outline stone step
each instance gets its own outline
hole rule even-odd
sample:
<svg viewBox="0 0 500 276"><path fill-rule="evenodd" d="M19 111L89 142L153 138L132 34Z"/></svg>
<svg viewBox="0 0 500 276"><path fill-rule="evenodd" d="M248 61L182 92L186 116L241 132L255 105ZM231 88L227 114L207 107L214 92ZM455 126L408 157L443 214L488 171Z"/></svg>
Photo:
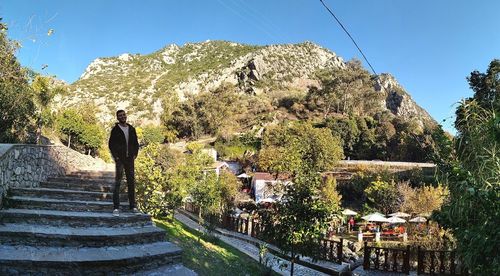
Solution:
<svg viewBox="0 0 500 276"><path fill-rule="evenodd" d="M44 246L77 247L94 247L117 246L151 243L165 241L165 232L161 229L154 226L117 228L109 227L95 227L79 228L30 224L18 223L11 224L7 223L0 226L0 244L7 245Z"/></svg>
<svg viewBox="0 0 500 276"><path fill-rule="evenodd" d="M12 188L9 195L14 196L54 199L79 200L83 201L87 200L94 201L107 201L112 202L113 198L113 194L104 192L94 192L63 189L36 188L35 188ZM120 193L120 199L123 203L128 200L128 195L125 193Z"/></svg>
<svg viewBox="0 0 500 276"><path fill-rule="evenodd" d="M115 171L95 171L83 170L79 170L81 171L76 171L69 174L68 175L72 176L76 176L95 177L110 177L114 178L115 175Z"/></svg>
<svg viewBox="0 0 500 276"><path fill-rule="evenodd" d="M153 269L140 271L133 274L135 276L195 276L198 274L192 270L185 267L182 264L178 263L176 264L172 264L166 265Z"/></svg>
<svg viewBox="0 0 500 276"><path fill-rule="evenodd" d="M113 203L106 201L84 201L78 200L56 199L40 198L28 197L15 196L7 198L8 206L11 207L21 209L41 209L48 210L71 211L78 211L82 212L86 211L99 212L112 212L113 208ZM121 202L120 206L123 211L128 211L128 202Z"/></svg>
<svg viewBox="0 0 500 276"><path fill-rule="evenodd" d="M139 215L126 212L122 213L118 217L112 216L112 212L77 212L67 211L47 210L25 209L4 209L0 211L0 223L18 223L20 222L30 224L65 227L111 227L116 228L149 226L154 225L151 219L150 215L144 214Z"/></svg>
<svg viewBox="0 0 500 276"><path fill-rule="evenodd" d="M181 249L177 246L169 242L157 242L146 244L105 247L72 247L20 246L0 245L0 275L23 275L27 274L32 275L117 275L138 273L142 271L150 270L171 264L179 263L181 260Z"/></svg>
<svg viewBox="0 0 500 276"><path fill-rule="evenodd" d="M56 181L46 181L39 184L40 188L68 189L84 191L107 192L112 192L114 186L114 182L112 183L72 183ZM126 183L122 183L119 190L123 191L126 190Z"/></svg>
<svg viewBox="0 0 500 276"><path fill-rule="evenodd" d="M73 183L82 184L80 183L93 184L113 184L115 183L115 179L106 177L107 178L85 178L73 176L56 176L54 177L50 177L45 181L52 182L50 181L56 182ZM122 181L125 182L127 181Z"/></svg>

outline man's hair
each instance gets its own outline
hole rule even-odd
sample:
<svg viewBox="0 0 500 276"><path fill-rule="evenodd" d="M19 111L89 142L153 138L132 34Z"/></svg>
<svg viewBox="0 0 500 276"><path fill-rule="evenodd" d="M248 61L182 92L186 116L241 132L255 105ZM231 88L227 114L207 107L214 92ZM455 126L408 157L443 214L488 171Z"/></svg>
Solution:
<svg viewBox="0 0 500 276"><path fill-rule="evenodd" d="M116 111L116 115L117 115L122 112L125 113L125 110L119 109L121 110Z"/></svg>

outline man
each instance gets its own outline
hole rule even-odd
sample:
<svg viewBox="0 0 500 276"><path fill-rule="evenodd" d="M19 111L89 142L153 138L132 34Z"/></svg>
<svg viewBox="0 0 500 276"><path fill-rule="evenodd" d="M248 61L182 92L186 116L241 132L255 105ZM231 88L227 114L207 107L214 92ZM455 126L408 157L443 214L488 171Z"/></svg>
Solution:
<svg viewBox="0 0 500 276"><path fill-rule="evenodd" d="M126 122L127 118L126 114L124 110L117 110L116 115L118 121L112 129L108 145L116 165L115 180L115 185L113 191L113 206L114 204L113 216L119 216L119 206L120 204L119 195L121 180L123 176L123 169L125 171L128 187L129 208L134 213L139 213L136 207L135 194L134 160L137 156L139 147L136 131L134 127Z"/></svg>

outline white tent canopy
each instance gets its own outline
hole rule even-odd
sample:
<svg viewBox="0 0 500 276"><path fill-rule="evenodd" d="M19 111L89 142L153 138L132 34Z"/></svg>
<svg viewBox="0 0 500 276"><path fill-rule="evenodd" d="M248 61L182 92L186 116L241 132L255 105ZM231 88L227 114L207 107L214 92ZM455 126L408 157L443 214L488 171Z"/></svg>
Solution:
<svg viewBox="0 0 500 276"><path fill-rule="evenodd" d="M237 178L250 178L251 176L245 173L243 173L239 175L238 174Z"/></svg>
<svg viewBox="0 0 500 276"><path fill-rule="evenodd" d="M362 219L367 220L365 221L378 222L387 222L387 218L386 217L379 213L373 213L362 217Z"/></svg>
<svg viewBox="0 0 500 276"><path fill-rule="evenodd" d="M405 220L401 218L396 216L393 216L389 218L388 217L387 222L395 224L398 223L406 223L406 220Z"/></svg>
<svg viewBox="0 0 500 276"><path fill-rule="evenodd" d="M358 215L356 214L358 213L354 211L349 209L346 209L342 211L342 214L348 216Z"/></svg>
<svg viewBox="0 0 500 276"><path fill-rule="evenodd" d="M427 219L423 217L417 216L419 217L416 217L412 219L409 220L409 222L413 222L422 223L427 221Z"/></svg>
<svg viewBox="0 0 500 276"><path fill-rule="evenodd" d="M394 213L388 215L391 217L398 217L402 218L409 217L412 215L402 212L398 212Z"/></svg>

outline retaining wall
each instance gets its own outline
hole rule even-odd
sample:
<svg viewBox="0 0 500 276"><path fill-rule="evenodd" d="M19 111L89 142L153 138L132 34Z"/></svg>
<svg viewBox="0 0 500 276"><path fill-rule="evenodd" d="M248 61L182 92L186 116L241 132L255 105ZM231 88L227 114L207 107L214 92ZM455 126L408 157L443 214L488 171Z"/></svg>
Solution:
<svg viewBox="0 0 500 276"><path fill-rule="evenodd" d="M66 174L72 171L83 169L88 169L106 164L102 160L94 158L90 156L81 154L63 145L40 145L18 144L0 144L0 208L7 192L10 187L37 187L41 181L45 181L48 177L62 175Z"/></svg>

